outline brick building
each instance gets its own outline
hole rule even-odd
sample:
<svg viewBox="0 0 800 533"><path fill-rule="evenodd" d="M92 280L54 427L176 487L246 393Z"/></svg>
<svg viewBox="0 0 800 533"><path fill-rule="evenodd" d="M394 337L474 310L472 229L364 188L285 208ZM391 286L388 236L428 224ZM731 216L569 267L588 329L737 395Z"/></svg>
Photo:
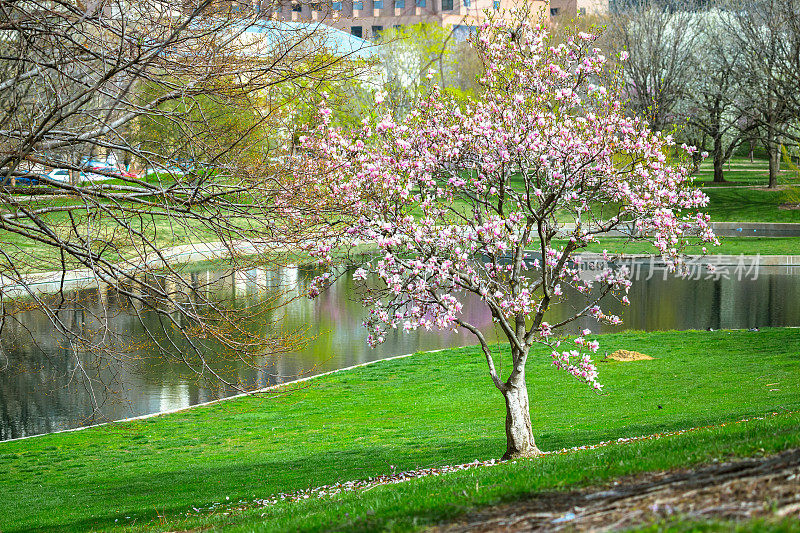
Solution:
<svg viewBox="0 0 800 533"><path fill-rule="evenodd" d="M608 13L610 0L319 0L234 0L230 2L221 2L218 7L226 6L230 10L232 5L247 6L261 11L265 17L285 21L323 23L364 39L373 39L389 28L426 22L466 31L484 21L486 11L501 11L524 5L534 13L539 12L544 16L572 18L576 16Z"/></svg>
<svg viewBox="0 0 800 533"><path fill-rule="evenodd" d="M549 5L549 13L551 17L565 17L572 18L577 16L606 14L609 10L609 0L550 0Z"/></svg>
<svg viewBox="0 0 800 533"><path fill-rule="evenodd" d="M339 0L331 2L293 2L275 10L274 17L280 20L322 22L362 38L371 39L379 36L382 31L389 28L426 22L468 31L470 27L480 24L484 20L484 10L497 11L513 8L521 2L535 10L547 15L549 7L549 0Z"/></svg>

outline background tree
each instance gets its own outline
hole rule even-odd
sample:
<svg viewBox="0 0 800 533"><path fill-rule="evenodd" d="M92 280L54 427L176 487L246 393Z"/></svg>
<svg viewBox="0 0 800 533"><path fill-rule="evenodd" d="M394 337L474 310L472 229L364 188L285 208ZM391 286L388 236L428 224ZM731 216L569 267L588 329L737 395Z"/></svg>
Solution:
<svg viewBox="0 0 800 533"><path fill-rule="evenodd" d="M698 35L693 40L697 46L694 63L685 92L678 107L680 115L687 121L687 132L695 132L700 137L691 140L710 152L714 172L713 181L717 183L724 182L724 165L745 140L752 137L753 129L752 124L745 115L742 107L744 86L741 76L745 53L736 41L728 36L726 18L730 16L727 12L716 9L695 11L691 24L686 27L686 33L694 32Z"/></svg>
<svg viewBox="0 0 800 533"><path fill-rule="evenodd" d="M735 43L743 52L742 68L737 71L737 76L745 83L741 107L769 156L769 188L778 186L778 174L780 170L781 146L791 135L792 122L798 117L797 94L800 89L800 80L793 69L798 65L797 52L800 47L796 12L792 11L800 7L798 1L760 0L749 2L733 0L724 4L731 15L727 27L728 39Z"/></svg>
<svg viewBox="0 0 800 533"><path fill-rule="evenodd" d="M481 64L474 52L465 40L466 35L459 33L452 29L429 23L420 23L389 29L383 32L380 44L377 49L381 67L384 71L382 85L388 103L398 111L400 116L410 111L425 86L429 71L433 73L440 85L457 94L467 94L479 89L476 81L480 74Z"/></svg>
<svg viewBox="0 0 800 533"><path fill-rule="evenodd" d="M608 35L605 40L613 52L626 51L630 56L625 63L624 74L626 95L630 109L639 116L647 119L656 131L668 129L678 122L677 109L685 95L693 77L699 45L700 33L691 29L695 21L694 13L697 3L691 0L631 0L618 5L616 10L607 20Z"/></svg>
<svg viewBox="0 0 800 533"><path fill-rule="evenodd" d="M800 115L800 3L796 0L789 0L785 2L772 5L780 11L777 16L783 25L783 38L777 43L781 48L780 56L782 60L776 65L776 81L784 85L780 92L787 97L787 102L791 109L791 113L794 117L794 124L791 136L796 146L800 143L797 133L797 119Z"/></svg>
<svg viewBox="0 0 800 533"><path fill-rule="evenodd" d="M298 339L292 334L254 332L244 325L277 301L238 310L175 260L173 245L186 245L207 255L228 257L228 269L280 262L300 236L291 226L300 219L288 215L292 195L303 187L270 152L285 153L286 86L301 82L309 88L357 71L359 66L334 51L314 28L275 24L249 31L259 21L247 2L177 4L158 0L73 2L35 0L0 3L0 76L0 338L12 343L10 333L27 338L13 342L36 342L36 336L18 318L33 308L50 319L55 337L74 354L82 350L99 354L92 369L75 356L74 374L99 392L109 385L98 377L100 368L127 364L132 345L149 344L154 352L187 365L199 375L220 377L209 364L209 354L258 366L260 355L282 352ZM161 331L146 330L144 339L132 339L108 327L111 309L106 305L77 324L70 317L87 310L75 288L96 287L109 292L136 317L157 316ZM110 155L163 171L144 177L108 170L85 173L83 159ZM38 175L38 186L14 186L15 181L51 167L71 170L72 179L66 182ZM36 287L43 280L54 284L56 296L46 295ZM180 347L162 333L172 329L184 335Z"/></svg>
<svg viewBox="0 0 800 533"><path fill-rule="evenodd" d="M681 249L694 233L707 243L715 240L704 216L694 211L708 202L704 194L689 185L691 165L667 159L674 150L672 138L651 131L642 119L626 117L618 98L622 89L615 78L603 79L605 58L595 46L596 36L582 31L555 46L543 26L521 19L507 27L500 22L482 25L473 43L486 71L478 97L462 103L434 84L403 120L397 122L385 107L374 121L350 132L330 126L330 108L320 109L321 123L305 140L307 155L300 166L318 179L312 197L336 199L329 207L336 218L321 213L316 220L323 225L334 224L343 228L340 240L311 247L322 263L329 263L331 246L372 241L381 251L353 276L366 282L365 303L372 306L367 324L371 343L382 343L389 330L464 328L475 334L482 348L491 379L506 401L506 458L536 454L525 377L527 357L537 342L550 348L553 365L600 390L590 353L599 347L587 330L571 341L556 337L556 332L586 317L618 324L620 318L603 312L599 303L610 293L627 303L626 271L609 267L593 274L583 271L573 254L598 236L616 230L653 242L672 268L681 264ZM478 294L510 344L511 360L503 369L495 362L497 355L478 328L463 317L461 294ZM567 318L549 324L548 310L565 305ZM574 309L563 298L575 290L586 298ZM318 277L312 296L331 280L331 272Z"/></svg>

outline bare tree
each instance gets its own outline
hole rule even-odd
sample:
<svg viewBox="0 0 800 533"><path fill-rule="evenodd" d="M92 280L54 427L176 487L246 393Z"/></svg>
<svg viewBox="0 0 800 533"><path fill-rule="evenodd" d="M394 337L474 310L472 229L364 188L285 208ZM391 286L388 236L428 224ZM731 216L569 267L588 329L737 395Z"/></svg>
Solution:
<svg viewBox="0 0 800 533"><path fill-rule="evenodd" d="M680 106L681 112L687 123L687 131L697 132L699 138L691 140L711 153L714 172L713 182L724 183L724 165L743 141L752 135L753 125L746 117L741 105L745 84L741 83L740 75L743 65L745 52L737 41L729 36L725 19L731 15L716 8L697 12L692 23L685 31L697 33L696 66Z"/></svg>
<svg viewBox="0 0 800 533"><path fill-rule="evenodd" d="M695 60L699 35L696 31L687 31L693 22L697 2L690 0L630 0L617 6L617 10L608 18L608 34L607 39L612 50L619 52L625 51L630 55L625 63L624 74L629 105L633 112L647 119L654 130L659 131L676 124L678 107L688 88L696 65Z"/></svg>
<svg viewBox="0 0 800 533"><path fill-rule="evenodd" d="M769 155L769 188L777 187L780 167L781 144L788 138L792 137L791 126L798 116L797 95L800 90L800 78L794 69L800 64L797 54L800 49L800 24L797 20L800 3L795 0L760 0L744 2L739 0L731 0L725 4L729 11L728 36L744 51L744 60L736 75L747 85L740 105L751 124L755 125L757 136Z"/></svg>
<svg viewBox="0 0 800 533"><path fill-rule="evenodd" d="M777 44L780 48L780 55L782 59L776 66L776 78L782 84L787 85L781 91L787 98L787 103L795 118L800 117L800 2L796 0L789 0L773 5L778 11L777 16L782 23L783 37Z"/></svg>
<svg viewBox="0 0 800 533"><path fill-rule="evenodd" d="M0 3L0 333L5 342L10 331L36 339L19 317L34 308L49 319L57 341L75 353L86 350L106 357L93 369L77 357L71 371L89 389L109 387L96 370L103 365L126 364L132 343L147 343L160 354L186 364L199 375L224 379L209 364L209 354L257 366L262 355L282 352L300 339L295 333L267 332L248 326L279 302L274 297L261 305L237 309L183 265L176 264L176 245L198 257L227 257L226 269L283 261L301 238L315 238L296 231L303 218L291 204L292 194L306 194L302 184L282 168L281 155L289 144L286 133L295 99L303 96L291 88L301 85L310 91L332 79L357 77L359 69L329 41L320 26L298 27L260 20L247 2L183 2L106 0L92 1L32 0ZM155 320L160 331L146 330L143 338L132 339L108 326L114 311L106 304L87 312L79 292L68 289L90 285L114 294L135 318ZM90 170L85 161L100 157L129 163ZM68 181L43 175L50 167L70 171ZM78 325L70 318L77 310L93 314ZM46 295L36 286L47 281L55 295Z"/></svg>

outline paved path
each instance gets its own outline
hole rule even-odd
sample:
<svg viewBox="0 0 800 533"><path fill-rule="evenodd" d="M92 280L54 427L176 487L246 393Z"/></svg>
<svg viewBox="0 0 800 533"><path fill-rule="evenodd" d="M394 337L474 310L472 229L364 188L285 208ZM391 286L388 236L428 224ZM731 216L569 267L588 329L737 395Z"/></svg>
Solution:
<svg viewBox="0 0 800 533"><path fill-rule="evenodd" d="M746 222L712 222L711 226L715 234L722 237L796 237L800 236L800 224L796 223L768 223Z"/></svg>
<svg viewBox="0 0 800 533"><path fill-rule="evenodd" d="M65 272L48 272L28 275L25 287L16 280L0 275L0 293L8 297L22 296L29 294L29 289L38 293L52 293L64 289L76 289L94 285L100 280L90 269L78 269ZM120 271L132 271L145 266L149 268L158 268L166 263L185 263L225 258L230 254L228 248L220 242L181 245L162 251L163 260L153 253L143 260L131 260L130 265L120 264ZM744 264L750 267L753 263L752 257L757 257L759 267L782 266L791 267L800 266L800 255L761 255L753 256L712 254L705 256L689 256L689 260L694 264L712 264L716 266L734 266ZM714 223L715 231L725 231L748 236L781 236L800 235L800 224L724 223ZM241 254L255 253L259 250L257 245L243 240L232 245ZM651 261L653 254L626 254L621 257L625 260L640 261ZM598 261L603 259L602 254L584 252L577 254L587 260ZM568 232L570 225L566 224L563 229Z"/></svg>
<svg viewBox="0 0 800 533"><path fill-rule="evenodd" d="M69 290L92 286L102 280L91 269L75 269L63 273L58 271L33 274L28 275L24 285L13 279L0 275L0 291L4 296L15 297L29 294L29 290L39 293L52 293L64 289ZM130 260L127 265L124 261L116 266L122 272L145 268L152 269L160 268L166 264L187 263L224 258L229 256L229 251L227 246L220 242L207 243L190 244L173 247L161 252L161 259L157 254L152 253L142 260ZM242 242L233 244L237 252L243 254L256 253L258 247L251 242Z"/></svg>

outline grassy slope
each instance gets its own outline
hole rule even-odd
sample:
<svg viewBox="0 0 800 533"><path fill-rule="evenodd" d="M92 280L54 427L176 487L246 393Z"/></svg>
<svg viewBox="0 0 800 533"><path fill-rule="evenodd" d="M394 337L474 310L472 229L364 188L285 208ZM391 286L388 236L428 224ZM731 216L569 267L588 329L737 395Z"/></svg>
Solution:
<svg viewBox="0 0 800 533"><path fill-rule="evenodd" d="M751 163L745 158L734 158L725 174L730 183L721 188L710 186L713 175L712 163L706 159L697 175L696 184L705 186L703 190L710 197L710 205L703 210L709 214L713 222L749 222L800 223L800 210L783 210L778 207L786 202L800 202L800 192L797 188L772 190L762 188L736 187L742 185L766 186L768 179L767 160L757 160ZM751 237L722 237L720 247L709 247L708 253L733 255L744 254L779 255L792 255L800 253L800 237L763 238ZM627 253L653 253L653 247L643 243L625 244L623 239L608 238L589 246L586 251L599 252L607 248L610 252ZM794 172L784 171L781 175L781 185L800 185L800 180ZM690 246L686 252L692 254L701 254L701 246Z"/></svg>
<svg viewBox="0 0 800 533"><path fill-rule="evenodd" d="M88 231L95 239L112 241L122 250L122 255L110 249L104 251L104 257L113 262L139 257L142 252L132 249L131 234L125 225L130 225L133 231L139 231L162 250L186 244L219 241L221 236L197 220L189 218L142 215L141 220L130 214L122 214L116 210L110 210L121 220L113 220L109 214L93 205L90 210L91 216L84 210L73 211L74 221L82 238ZM46 272L61 269L60 256L52 247L7 231L0 230L0 245L4 252L14 256L14 264L24 273ZM76 238L72 226L72 219L63 211L40 215L42 219L59 238L75 242ZM37 208L82 205L80 199L56 197L32 200L29 206ZM174 179L162 173L148 176L144 180L166 187L173 186ZM85 267L67 256L67 269ZM121 180L110 180L104 183L119 185L131 185ZM133 243L141 242L141 238L135 237ZM132 204L125 204L126 209L132 209ZM0 212L7 208L0 204ZM248 226L242 218L242 227ZM194 210L202 216L202 211ZM100 204L111 205L105 201ZM233 236L234 240L242 236ZM139 199L146 200L146 196Z"/></svg>
<svg viewBox="0 0 800 533"><path fill-rule="evenodd" d="M265 508L248 508L228 514L196 515L168 522L168 527L195 528L211 531L242 532L301 531L401 531L416 530L423 526L456 519L465 512L482 507L531 497L538 493L604 485L619 477L649 471L669 470L738 457L768 454L800 446L800 414L794 413L773 418L698 430L680 436L609 446L598 450L582 451L455 473L410 481L399 486L384 486L357 493L351 493L328 499L315 499ZM781 522L800 532L800 518ZM720 524L718 531L730 531L730 524ZM133 530L149 529L136 526Z"/></svg>
<svg viewBox="0 0 800 533"><path fill-rule="evenodd" d="M741 254L780 255L791 255L800 254L800 237L720 237L721 245L717 247L707 246L708 254L737 255ZM632 254L652 254L657 253L657 249L651 244L639 241L629 242L622 238L603 238L598 242L592 243L581 251L599 253L605 250L613 254L619 253ZM698 255L702 254L702 246L698 245L687 246L686 253ZM567 241L559 241L559 245L564 245Z"/></svg>
<svg viewBox="0 0 800 533"><path fill-rule="evenodd" d="M788 202L800 202L800 191L795 189L774 191L739 187L714 188L709 186L704 189L711 199L710 205L706 210L716 222L783 222L800 223L800 210L780 210L778 205ZM60 268L56 257L51 248L6 232L0 232L0 240L7 252L21 254L15 262L28 272L52 270ZM217 236L194 223L174 224L162 217L156 219L147 230L163 248L194 242L219 240ZM800 248L800 238L757 242L749 239L737 239L729 245L712 249L709 253L724 254L796 254ZM746 158L735 158L732 162L726 175L730 185L765 185L767 180L766 160L760 160L750 163ZM710 162L705 161L697 175L697 185L709 185L712 176ZM61 212L44 217L55 227L68 231L68 218ZM780 183L798 185L800 181L793 172L784 171ZM629 253L652 253L650 248L637 245L623 250ZM600 251L604 248L614 251L622 251L613 244L594 246L590 251ZM67 205L70 200L52 200L53 205ZM113 255L108 256L113 260L122 259ZM689 252L700 253L698 247Z"/></svg>
<svg viewBox="0 0 800 533"><path fill-rule="evenodd" d="M704 192L710 197L710 205L703 210L711 215L711 220L715 222L761 222L784 223L800 223L800 210L786 210L777 208L783 203L791 201L800 202L800 198L795 200L790 191L782 190L771 190L735 187L727 188L713 188L705 187Z"/></svg>
<svg viewBox="0 0 800 533"><path fill-rule="evenodd" d="M194 242L212 242L220 239L195 221L172 220L162 216L148 219L145 227L130 219L126 221L136 230L140 230L162 249ZM57 270L61 268L59 255L52 247L12 233L0 230L0 244L4 251L16 257L15 264L25 273ZM127 253L122 256L110 250L105 251L104 257L113 262L136 257L136 253L130 250L130 241L128 232L117 223L109 220L108 216L92 220L91 226L87 226L87 216L82 212L77 212L74 216L81 236L87 232L87 227L91 227L94 237L112 240ZM41 217L60 238L74 241L76 237L72 233L69 216L63 213L51 213ZM54 207L73 205L76 201L62 200L52 200L46 205ZM109 234L97 235L98 227L119 233L114 237ZM83 266L67 257L67 268L79 268Z"/></svg>
<svg viewBox="0 0 800 533"><path fill-rule="evenodd" d="M768 182L768 162L763 159L757 159L752 163L746 158L736 157L727 165L724 175L728 183L717 185L712 183L713 175L713 163L709 160L705 160L696 176L696 184L704 187L704 191L710 198L710 204L705 210L715 222L775 222L800 223L800 210L778 210L779 205L789 202L800 202L800 176L796 171L784 169L779 176L780 190L769 190L765 188ZM756 186L756 188L739 186Z"/></svg>
<svg viewBox="0 0 800 533"><path fill-rule="evenodd" d="M768 160L763 158L756 158L752 163L748 157L732 157L724 166L723 175L727 183L717 185L713 183L713 161L710 157L704 161L696 175L697 183L701 185L720 186L737 186L741 185L750 186L767 186L769 178ZM779 178L779 184L800 184L800 177L796 171L788 167L785 162L782 162Z"/></svg>
<svg viewBox="0 0 800 533"><path fill-rule="evenodd" d="M172 515L228 498L233 501L385 473L391 464L402 470L498 457L504 449L501 396L490 385L483 362L474 348L418 355L312 381L311 386L288 395L238 400L163 417L14 442L0 443L0 494L15 496L0 498L0 530L5 532L34 527L79 530L121 521L150 520L158 513ZM541 449L555 449L615 438L708 424L776 411L800 409L800 333L796 330L764 330L760 332L708 332L627 333L602 337L602 350L635 349L658 357L655 361L632 363L601 363L601 375L608 394L600 396L549 367L546 353L532 358L529 374L534 430Z"/></svg>

